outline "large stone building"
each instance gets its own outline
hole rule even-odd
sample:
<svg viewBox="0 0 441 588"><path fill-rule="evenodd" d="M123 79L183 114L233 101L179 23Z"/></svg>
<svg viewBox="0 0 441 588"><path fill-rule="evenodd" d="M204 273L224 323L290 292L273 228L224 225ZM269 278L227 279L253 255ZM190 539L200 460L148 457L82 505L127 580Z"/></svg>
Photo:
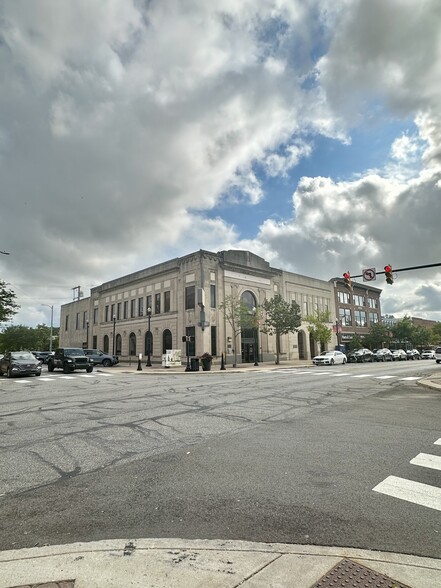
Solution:
<svg viewBox="0 0 441 588"><path fill-rule="evenodd" d="M235 339L230 325L219 306L229 294L239 296L252 309L278 293L288 302L295 301L299 304L303 319L317 309L330 311L331 326L335 319L334 287L332 283L273 268L262 258L248 251L230 250L216 253L201 250L107 282L91 289L90 297L76 300L61 307L60 328L60 346L92 347L115 353L123 359L151 356L152 361L159 362L167 349L181 349L182 356L198 356L207 351L217 357L224 353L228 363L233 363L236 343L237 362L274 361L275 337L253 329L244 330ZM309 335L306 322L303 320L298 332L284 335L281 342L281 359L309 359L319 351ZM184 336L194 337L194 342L183 343ZM336 343L335 333L329 347L333 349Z"/></svg>

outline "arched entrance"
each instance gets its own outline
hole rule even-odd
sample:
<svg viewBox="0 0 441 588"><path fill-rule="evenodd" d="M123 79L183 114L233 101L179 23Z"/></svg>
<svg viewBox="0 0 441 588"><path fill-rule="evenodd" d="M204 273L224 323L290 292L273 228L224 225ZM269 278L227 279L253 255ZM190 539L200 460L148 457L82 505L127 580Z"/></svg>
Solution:
<svg viewBox="0 0 441 588"><path fill-rule="evenodd" d="M169 329L165 329L163 333L163 354L165 354L167 350L171 350L172 348L172 334L170 330Z"/></svg>
<svg viewBox="0 0 441 588"><path fill-rule="evenodd" d="M129 356L136 356L136 337L135 333L131 332L129 338Z"/></svg>
<svg viewBox="0 0 441 588"><path fill-rule="evenodd" d="M251 326L242 328L241 333L241 353L242 363L250 363L258 361L258 328L256 327ZM247 308L251 318L257 307L257 301L255 295L250 291L245 291L241 296L241 301Z"/></svg>
<svg viewBox="0 0 441 588"><path fill-rule="evenodd" d="M119 333L116 337L116 347L115 351L116 355L121 355L122 349L122 338L120 334Z"/></svg>
<svg viewBox="0 0 441 588"><path fill-rule="evenodd" d="M298 347L299 359L303 359L303 360L307 359L306 342L305 334L301 329L298 333Z"/></svg>
<svg viewBox="0 0 441 588"><path fill-rule="evenodd" d="M147 331L145 335L145 339L144 352L145 356L151 356L153 353L153 336L151 332L152 331Z"/></svg>
<svg viewBox="0 0 441 588"><path fill-rule="evenodd" d="M109 339L108 335L105 335L103 339L103 349L104 353L109 353Z"/></svg>

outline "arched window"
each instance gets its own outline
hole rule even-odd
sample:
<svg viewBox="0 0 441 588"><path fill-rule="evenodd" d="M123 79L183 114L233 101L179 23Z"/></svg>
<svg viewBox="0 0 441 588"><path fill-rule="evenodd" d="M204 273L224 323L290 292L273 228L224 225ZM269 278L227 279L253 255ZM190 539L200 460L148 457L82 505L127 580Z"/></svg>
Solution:
<svg viewBox="0 0 441 588"><path fill-rule="evenodd" d="M120 334L119 333L116 337L116 349L115 351L116 355L121 355L122 351L122 339Z"/></svg>
<svg viewBox="0 0 441 588"><path fill-rule="evenodd" d="M149 356L153 354L153 336L151 332L152 331L147 331L145 335L145 342L144 355Z"/></svg>
<svg viewBox="0 0 441 588"><path fill-rule="evenodd" d="M172 334L170 330L166 329L163 333L163 353L166 353L166 350L171 349L172 349Z"/></svg>
<svg viewBox="0 0 441 588"><path fill-rule="evenodd" d="M241 297L242 302L249 308L250 312L252 309L257 307L257 301L255 296L252 292L248 291L244 291Z"/></svg>
<svg viewBox="0 0 441 588"><path fill-rule="evenodd" d="M109 353L109 339L108 335L105 335L103 341L103 350L105 353Z"/></svg>
<svg viewBox="0 0 441 588"><path fill-rule="evenodd" d="M129 356L136 356L136 337L135 333L131 332L129 338Z"/></svg>

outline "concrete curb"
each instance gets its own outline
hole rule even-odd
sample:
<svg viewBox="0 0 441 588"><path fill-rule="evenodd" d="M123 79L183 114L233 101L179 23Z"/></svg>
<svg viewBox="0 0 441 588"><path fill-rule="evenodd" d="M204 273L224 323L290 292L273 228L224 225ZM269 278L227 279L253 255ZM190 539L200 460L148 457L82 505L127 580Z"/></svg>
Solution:
<svg viewBox="0 0 441 588"><path fill-rule="evenodd" d="M138 539L134 540L111 540L15 550L0 553L0 588L75 579L75 588L119 588L131 586L141 588L180 588L217 587L234 588L241 586L248 588L309 588L341 560L346 558L415 588L435 588L441 586L441 560L394 553L339 547L257 543L240 541L166 539Z"/></svg>

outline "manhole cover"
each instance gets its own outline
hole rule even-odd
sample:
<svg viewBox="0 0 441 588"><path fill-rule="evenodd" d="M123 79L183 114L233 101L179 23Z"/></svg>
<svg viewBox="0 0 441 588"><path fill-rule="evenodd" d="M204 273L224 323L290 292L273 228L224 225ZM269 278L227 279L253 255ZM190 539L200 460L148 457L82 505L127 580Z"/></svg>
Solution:
<svg viewBox="0 0 441 588"><path fill-rule="evenodd" d="M314 585L311 588L409 588L410 587L389 577L374 571L364 566L347 559L343 559Z"/></svg>
<svg viewBox="0 0 441 588"><path fill-rule="evenodd" d="M12 588L74 588L75 584L75 580L59 580L61 581L44 582L46 583L28 584L19 586L11 587Z"/></svg>

